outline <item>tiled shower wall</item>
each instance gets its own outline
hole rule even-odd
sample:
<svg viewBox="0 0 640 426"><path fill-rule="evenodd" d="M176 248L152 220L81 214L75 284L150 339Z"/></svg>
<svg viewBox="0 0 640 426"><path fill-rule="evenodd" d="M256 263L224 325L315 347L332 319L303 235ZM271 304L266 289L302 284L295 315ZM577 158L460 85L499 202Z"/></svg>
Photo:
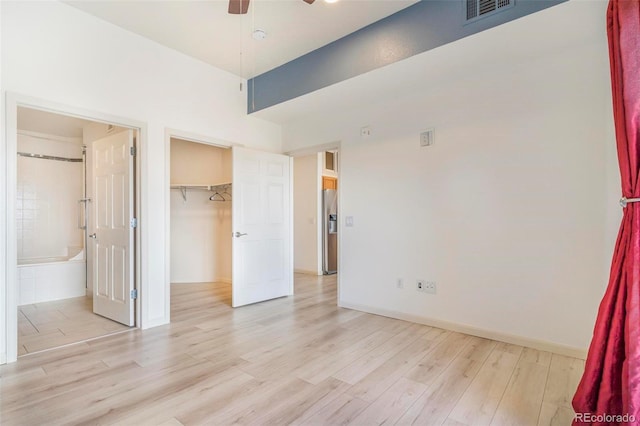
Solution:
<svg viewBox="0 0 640 426"><path fill-rule="evenodd" d="M83 233L78 227L78 200L83 197L83 165L79 162L67 162L24 157L18 156L17 165L17 251L18 259L65 256L69 247L83 246ZM73 158L82 158L82 140L62 140L54 136L23 134L18 133L18 152L23 152Z"/></svg>

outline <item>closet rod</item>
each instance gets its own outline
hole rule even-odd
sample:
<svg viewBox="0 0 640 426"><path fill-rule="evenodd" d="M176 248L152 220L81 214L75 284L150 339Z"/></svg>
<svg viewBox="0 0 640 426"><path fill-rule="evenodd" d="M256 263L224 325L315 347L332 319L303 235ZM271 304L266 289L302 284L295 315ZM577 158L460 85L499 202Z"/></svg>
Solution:
<svg viewBox="0 0 640 426"><path fill-rule="evenodd" d="M54 156L38 154L29 153L21 152L17 152L17 155L23 157L50 160L69 162L83 162L83 158L71 158Z"/></svg>
<svg viewBox="0 0 640 426"><path fill-rule="evenodd" d="M221 183L223 184L207 185L171 185L169 189L177 189L181 191L182 197L185 202L187 201L187 190L217 191L224 190L225 192L232 187L232 183Z"/></svg>

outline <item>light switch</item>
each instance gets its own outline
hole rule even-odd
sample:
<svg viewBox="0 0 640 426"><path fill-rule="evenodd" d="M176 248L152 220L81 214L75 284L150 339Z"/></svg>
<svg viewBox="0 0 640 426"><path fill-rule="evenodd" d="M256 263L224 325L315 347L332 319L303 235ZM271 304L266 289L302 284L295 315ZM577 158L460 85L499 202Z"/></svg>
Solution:
<svg viewBox="0 0 640 426"><path fill-rule="evenodd" d="M346 216L345 219L345 223L346 227L353 227L354 225L354 220L353 216Z"/></svg>

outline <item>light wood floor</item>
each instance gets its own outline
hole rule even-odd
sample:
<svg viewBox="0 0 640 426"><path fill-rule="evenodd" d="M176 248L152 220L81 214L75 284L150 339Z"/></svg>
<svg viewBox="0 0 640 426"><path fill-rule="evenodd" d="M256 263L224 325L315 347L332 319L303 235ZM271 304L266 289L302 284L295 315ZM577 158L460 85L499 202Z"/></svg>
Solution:
<svg viewBox="0 0 640 426"><path fill-rule="evenodd" d="M18 307L18 356L49 349L59 347L64 345L102 336L129 329L128 327L93 313L92 304L92 299L87 297L79 297L56 301L26 305Z"/></svg>
<svg viewBox="0 0 640 426"><path fill-rule="evenodd" d="M0 367L0 421L1 425L110 424L133 425L321 424L518 425L569 425L573 414L569 404L584 365L581 360L336 307L335 277L321 278L296 275L296 296L236 309L229 308L230 286L219 284L172 285L172 324L144 331L138 330L22 358L17 363Z"/></svg>

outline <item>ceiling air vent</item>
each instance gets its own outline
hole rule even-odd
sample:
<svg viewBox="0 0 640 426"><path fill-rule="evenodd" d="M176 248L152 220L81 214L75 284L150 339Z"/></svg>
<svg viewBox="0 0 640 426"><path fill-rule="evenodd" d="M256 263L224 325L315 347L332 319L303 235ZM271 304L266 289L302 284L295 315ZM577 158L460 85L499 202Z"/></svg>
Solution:
<svg viewBox="0 0 640 426"><path fill-rule="evenodd" d="M514 5L515 0L463 0L466 6L466 22L474 21L481 18L506 10Z"/></svg>

